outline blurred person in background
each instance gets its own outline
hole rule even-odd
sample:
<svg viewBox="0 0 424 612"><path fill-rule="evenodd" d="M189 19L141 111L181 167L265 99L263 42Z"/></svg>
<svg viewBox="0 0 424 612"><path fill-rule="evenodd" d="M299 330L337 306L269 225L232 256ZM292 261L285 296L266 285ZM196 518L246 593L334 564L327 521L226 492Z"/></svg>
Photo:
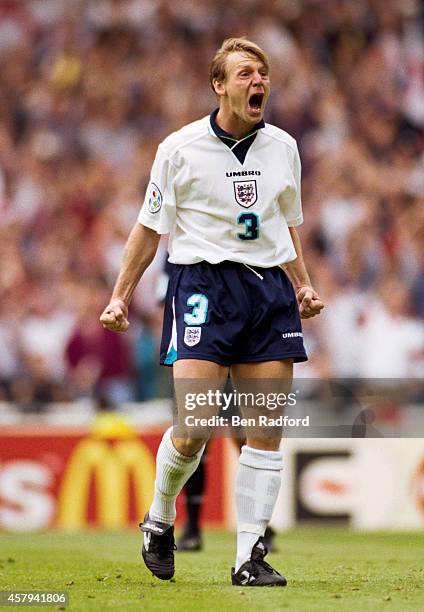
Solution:
<svg viewBox="0 0 424 612"><path fill-rule="evenodd" d="M360 344L363 351L357 374L362 378L383 378L387 379L406 378L421 378L424 374L424 325L419 319L413 316L408 291L402 284L397 276L389 273L382 277L379 282L377 295L370 295L362 310L357 332L360 336Z"/></svg>
<svg viewBox="0 0 424 612"><path fill-rule="evenodd" d="M91 397L97 401L102 408L119 408L122 404L134 400L135 394L133 375L134 364L131 358L131 351L127 337L108 333L102 328L95 324L94 314L100 306L105 295L105 288L102 284L95 286L91 284L81 286L79 300L77 300L77 318L73 331L68 340L66 347L66 354L69 370L69 382L76 398Z"/></svg>
<svg viewBox="0 0 424 612"><path fill-rule="evenodd" d="M26 315L20 322L18 334L18 345L20 353L22 370L18 379L14 382L13 392L17 397L17 402L28 401L31 408L31 397L23 400L31 387L35 405L56 401L61 401L69 399L66 389L65 347L74 325L74 316L70 309L62 306L58 300L57 290L35 285L29 291L26 299L28 305Z"/></svg>

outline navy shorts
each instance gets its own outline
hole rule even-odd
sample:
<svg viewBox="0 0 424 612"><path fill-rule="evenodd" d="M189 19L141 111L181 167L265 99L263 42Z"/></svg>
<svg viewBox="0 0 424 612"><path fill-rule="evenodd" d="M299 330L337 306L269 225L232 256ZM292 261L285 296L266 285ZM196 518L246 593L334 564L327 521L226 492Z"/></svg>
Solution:
<svg viewBox="0 0 424 612"><path fill-rule="evenodd" d="M198 359L212 361L225 366L240 363L249 363L287 359L299 362L308 360L304 347L297 300L291 283L281 268L253 268L257 273L242 264L228 261L213 265L203 261L197 264L187 265L175 264L171 266L169 282L165 303L165 311L160 356L161 364L170 365L178 359Z"/></svg>

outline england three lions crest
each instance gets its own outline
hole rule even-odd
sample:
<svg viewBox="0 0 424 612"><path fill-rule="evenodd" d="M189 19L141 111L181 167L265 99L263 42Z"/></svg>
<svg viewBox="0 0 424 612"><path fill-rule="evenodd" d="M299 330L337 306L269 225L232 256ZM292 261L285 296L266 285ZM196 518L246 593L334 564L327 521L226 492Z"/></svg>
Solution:
<svg viewBox="0 0 424 612"><path fill-rule="evenodd" d="M201 338L201 327L186 327L185 330L184 339L184 343L188 346L193 346L199 343L199 342Z"/></svg>
<svg viewBox="0 0 424 612"><path fill-rule="evenodd" d="M234 181L234 189L236 202L241 206L247 208L251 207L256 203L257 199L257 189L256 180L248 180L246 181Z"/></svg>

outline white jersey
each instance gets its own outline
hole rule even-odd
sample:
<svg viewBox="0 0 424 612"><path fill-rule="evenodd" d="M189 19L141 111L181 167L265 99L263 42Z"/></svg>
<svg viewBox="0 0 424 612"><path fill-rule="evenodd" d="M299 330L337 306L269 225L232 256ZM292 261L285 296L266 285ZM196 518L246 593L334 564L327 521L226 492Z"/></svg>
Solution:
<svg viewBox="0 0 424 612"><path fill-rule="evenodd" d="M138 218L139 222L161 234L169 234L169 262L181 264L193 264L204 260L214 264L227 260L260 267L271 267L294 260L296 255L288 227L300 225L303 221L301 202L300 181L301 167L296 141L283 130L268 124L258 130L242 164L228 146L214 133L209 116L184 127L168 137L159 145L144 202Z"/></svg>

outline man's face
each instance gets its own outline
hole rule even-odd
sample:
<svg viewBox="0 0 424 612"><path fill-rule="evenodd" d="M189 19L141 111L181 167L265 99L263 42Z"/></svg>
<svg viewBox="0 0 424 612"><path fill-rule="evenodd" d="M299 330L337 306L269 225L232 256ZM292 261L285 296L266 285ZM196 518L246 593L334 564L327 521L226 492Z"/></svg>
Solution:
<svg viewBox="0 0 424 612"><path fill-rule="evenodd" d="M232 114L238 116L244 123L253 125L262 120L270 90L269 70L256 56L243 52L234 52L228 55L226 62L226 79L222 82L215 82L215 88L220 98L220 104L225 106Z"/></svg>

